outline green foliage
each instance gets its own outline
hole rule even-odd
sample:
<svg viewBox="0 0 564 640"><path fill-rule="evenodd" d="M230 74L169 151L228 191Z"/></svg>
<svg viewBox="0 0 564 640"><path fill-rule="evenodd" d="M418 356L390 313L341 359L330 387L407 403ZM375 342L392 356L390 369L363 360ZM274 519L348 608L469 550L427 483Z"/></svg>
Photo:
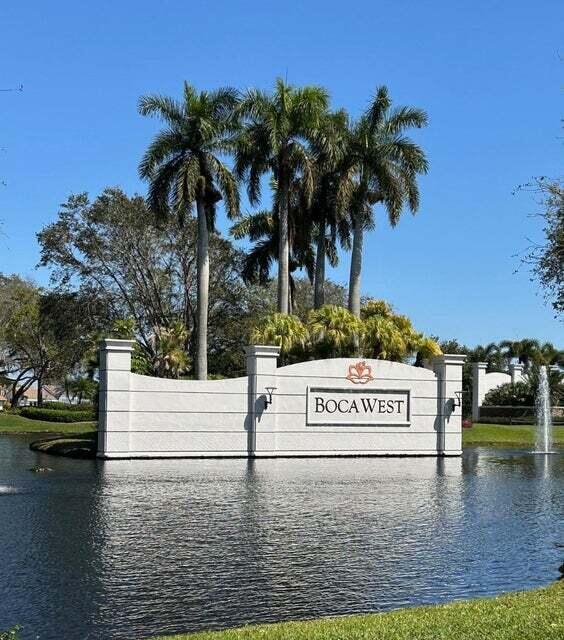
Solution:
<svg viewBox="0 0 564 640"><path fill-rule="evenodd" d="M92 421L96 419L95 412L91 409L84 409L80 410L72 409L52 409L40 407L23 407L20 412L21 416L29 419L50 422L71 423Z"/></svg>
<svg viewBox="0 0 564 640"><path fill-rule="evenodd" d="M92 409L92 405L81 403L83 404L70 404L62 402L50 401L48 402L44 402L41 408L53 410L74 411L84 411Z"/></svg>
<svg viewBox="0 0 564 640"><path fill-rule="evenodd" d="M67 373L78 367L91 345L90 333L95 326L104 326L105 311L101 308L105 306L95 295L45 292L30 281L23 280L17 276L0 276L0 375L11 374L12 405L16 405L29 387L36 383L39 388L51 381L61 381Z"/></svg>
<svg viewBox="0 0 564 640"><path fill-rule="evenodd" d="M535 401L534 390L528 382L518 382L514 383L509 383L501 385L496 388L489 391L486 395L482 404L485 406L493 405L494 406L533 406Z"/></svg>
<svg viewBox="0 0 564 640"><path fill-rule="evenodd" d="M365 354L372 358L400 361L418 355L420 360L442 354L438 342L415 331L408 317L395 314L391 306L383 301L375 300L367 300L363 308L360 319L343 306L335 305L325 305L309 312L305 323L296 316L287 316L277 313L266 316L251 332L251 341L255 344L275 344L281 347L281 352L296 362L314 358L348 357L358 355L357 341Z"/></svg>
<svg viewBox="0 0 564 640"><path fill-rule="evenodd" d="M5 631L0 631L0 640L20 640L21 638L19 631L23 628L19 625L17 625Z"/></svg>
<svg viewBox="0 0 564 640"><path fill-rule="evenodd" d="M309 333L307 328L304 324L298 317L291 315L279 313L274 313L263 318L252 331L250 337L251 344L275 345L280 347L282 353L286 355L294 349L298 347L304 348L309 338Z"/></svg>
<svg viewBox="0 0 564 640"><path fill-rule="evenodd" d="M564 310L564 182L560 180L547 180L541 177L536 180L532 185L525 185L522 189L531 190L540 197L541 214L544 220L544 242L532 248L524 259L525 263L531 267L534 275L544 291L546 298L552 305L557 314L562 314Z"/></svg>
<svg viewBox="0 0 564 640"><path fill-rule="evenodd" d="M308 320L309 329L313 345L312 350L317 357L336 357L348 355L355 352L355 340L363 333L363 326L360 320L350 313L346 308L334 305L324 305L318 309L311 311Z"/></svg>
<svg viewBox="0 0 564 640"><path fill-rule="evenodd" d="M539 385L539 366L533 365L526 375L525 380L520 382L503 384L488 392L485 397L483 403L484 406L519 406L534 407ZM548 370L548 381L552 405L556 406L560 404L564 397L564 373L554 370Z"/></svg>

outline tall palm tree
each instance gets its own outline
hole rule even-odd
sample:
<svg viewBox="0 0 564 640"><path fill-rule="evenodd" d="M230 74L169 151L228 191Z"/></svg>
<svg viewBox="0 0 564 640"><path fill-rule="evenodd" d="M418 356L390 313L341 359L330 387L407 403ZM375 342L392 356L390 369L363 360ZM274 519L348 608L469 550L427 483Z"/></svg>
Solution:
<svg viewBox="0 0 564 640"><path fill-rule="evenodd" d="M290 185L299 175L303 181L304 192L309 200L313 192L313 160L310 144L328 107L328 94L323 88L311 86L296 88L278 78L273 94L268 94L258 90L249 90L242 99L239 110L246 124L237 139L235 158L235 172L238 177L246 179L248 187L248 194L251 205L256 205L260 199L262 174L270 173L277 182L279 202L278 291L278 310L282 313L288 313L289 297L289 269L290 245L288 216Z"/></svg>
<svg viewBox="0 0 564 640"><path fill-rule="evenodd" d="M343 249L350 249L350 226L345 212L338 207L338 196L344 157L346 151L348 115L343 110L325 115L314 139L316 158L314 177L314 190L309 215L314 225L316 246L314 288L314 308L318 309L325 304L325 274L326 260L333 267L338 264L337 237Z"/></svg>
<svg viewBox="0 0 564 640"><path fill-rule="evenodd" d="M424 153L421 148L405 135L406 130L413 127L421 128L427 124L427 116L423 110L409 107L392 108L387 88L383 86L378 88L374 99L358 121L351 123L339 200L342 207L346 207L350 212L353 234L349 290L349 309L355 316L360 317L360 291L364 232L373 226L373 205L382 204L387 211L390 224L395 227L405 205L415 214L419 205L419 194L416 177L427 172L428 164Z"/></svg>
<svg viewBox="0 0 564 640"><path fill-rule="evenodd" d="M139 111L142 115L155 116L165 123L166 127L157 134L147 149L139 165L140 176L149 182L148 203L158 216L167 216L172 209L181 222L192 213L195 203L198 223L197 267L197 322L196 377L201 380L207 379L207 339L209 272L209 233L215 231L216 203L223 198L228 216L233 217L239 213L239 198L237 181L221 159L221 153L228 150L228 138L236 127L236 109L238 102L238 93L232 88L222 88L212 92L203 91L198 93L194 87L185 82L182 102L177 101L165 96L153 95L143 96L139 102Z"/></svg>
<svg viewBox="0 0 564 640"><path fill-rule="evenodd" d="M245 282L266 284L269 280L271 267L279 258L279 200L277 184L273 182L272 189L274 194L273 211L260 211L246 215L235 222L230 231L237 240L247 236L253 244L244 261L242 276ZM288 216L289 253L289 312L292 314L295 289L292 274L299 269L305 269L310 280L313 281L314 255L312 246L311 219L307 213L308 207L299 178L290 184Z"/></svg>

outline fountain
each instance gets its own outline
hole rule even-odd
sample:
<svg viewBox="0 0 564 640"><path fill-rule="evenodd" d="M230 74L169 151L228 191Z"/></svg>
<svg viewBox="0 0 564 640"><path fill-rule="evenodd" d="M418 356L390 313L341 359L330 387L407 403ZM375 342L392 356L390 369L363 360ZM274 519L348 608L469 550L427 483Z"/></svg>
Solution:
<svg viewBox="0 0 564 640"><path fill-rule="evenodd" d="M546 454L555 453L551 450L552 444L552 418L550 396L550 391L547 367L543 365L539 370L539 382L536 400L536 442L535 453Z"/></svg>

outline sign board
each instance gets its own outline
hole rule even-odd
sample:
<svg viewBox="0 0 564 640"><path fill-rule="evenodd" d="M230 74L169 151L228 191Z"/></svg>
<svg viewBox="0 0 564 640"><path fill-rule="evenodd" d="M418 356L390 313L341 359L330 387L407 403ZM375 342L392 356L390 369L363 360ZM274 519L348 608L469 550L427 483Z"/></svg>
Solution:
<svg viewBox="0 0 564 640"><path fill-rule="evenodd" d="M410 426L410 390L364 389L349 389L318 387L307 387L307 425L312 426L316 425L385 426Z"/></svg>

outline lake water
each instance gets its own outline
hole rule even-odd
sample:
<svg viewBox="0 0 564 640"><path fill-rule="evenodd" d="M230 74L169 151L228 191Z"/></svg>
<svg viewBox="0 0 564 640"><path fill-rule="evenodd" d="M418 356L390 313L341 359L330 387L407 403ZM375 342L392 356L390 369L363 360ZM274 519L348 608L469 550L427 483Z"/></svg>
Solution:
<svg viewBox="0 0 564 640"><path fill-rule="evenodd" d="M378 611L409 605L439 602L543 585L558 577L558 566L564 559L564 455L534 456L515 451L467 450L461 459L389 458L265 460L77 461L30 452L27 438L0 435L0 630L17 623L24 626L23 637L61 640L145 638L152 635L288 619ZM34 465L50 466L53 472L31 473Z"/></svg>

